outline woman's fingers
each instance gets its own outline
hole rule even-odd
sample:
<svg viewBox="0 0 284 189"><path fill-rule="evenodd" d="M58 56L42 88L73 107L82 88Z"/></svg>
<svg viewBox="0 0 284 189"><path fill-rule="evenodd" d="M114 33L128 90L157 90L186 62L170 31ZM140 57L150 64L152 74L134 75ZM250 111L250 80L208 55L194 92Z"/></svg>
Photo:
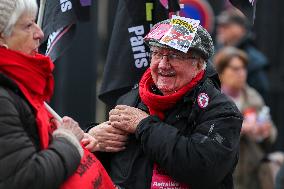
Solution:
<svg viewBox="0 0 284 189"><path fill-rule="evenodd" d="M106 147L105 150L107 152L117 152L125 150L125 147Z"/></svg>
<svg viewBox="0 0 284 189"><path fill-rule="evenodd" d="M49 121L57 128L61 125L61 122L54 118Z"/></svg>
<svg viewBox="0 0 284 189"><path fill-rule="evenodd" d="M96 149L96 145L98 145L94 142L92 142L88 143L86 146L85 144L85 148L92 152L98 151Z"/></svg>
<svg viewBox="0 0 284 189"><path fill-rule="evenodd" d="M126 143L126 142L115 141L111 140L107 140L106 142L105 140L106 147L125 147Z"/></svg>
<svg viewBox="0 0 284 189"><path fill-rule="evenodd" d="M123 150L127 147L124 146L126 146L126 142L121 142L109 140L105 140L102 142L99 141L97 145L100 151L109 152L115 152Z"/></svg>
<svg viewBox="0 0 284 189"><path fill-rule="evenodd" d="M87 149L92 152L97 151L99 150L98 145L98 143L96 139L90 135L86 133L85 132L84 137L81 142L84 146Z"/></svg>
<svg viewBox="0 0 284 189"><path fill-rule="evenodd" d="M106 133L105 135L95 135L95 138L99 141L111 140L114 141L123 142L127 141L128 137L127 135L123 135L110 133Z"/></svg>

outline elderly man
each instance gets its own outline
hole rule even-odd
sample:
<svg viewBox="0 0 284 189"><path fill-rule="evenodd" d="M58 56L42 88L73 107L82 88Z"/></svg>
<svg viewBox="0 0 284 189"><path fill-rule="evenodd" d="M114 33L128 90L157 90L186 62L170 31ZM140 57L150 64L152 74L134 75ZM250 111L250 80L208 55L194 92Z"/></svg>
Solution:
<svg viewBox="0 0 284 189"><path fill-rule="evenodd" d="M118 152L110 156L109 173L115 184L121 189L157 189L164 188L187 189L210 189L232 189L232 173L238 160L239 137L242 121L242 117L236 106L224 95L220 92L218 76L207 61L213 55L213 45L211 37L205 29L199 25L199 21L176 16L171 19L163 21L155 25L145 39L151 50L151 63L150 67L143 76L138 87L120 98L116 107L110 111L108 121L90 129L89 134L93 136L93 140L88 142L87 147L94 151ZM127 142L125 135L128 135Z"/></svg>

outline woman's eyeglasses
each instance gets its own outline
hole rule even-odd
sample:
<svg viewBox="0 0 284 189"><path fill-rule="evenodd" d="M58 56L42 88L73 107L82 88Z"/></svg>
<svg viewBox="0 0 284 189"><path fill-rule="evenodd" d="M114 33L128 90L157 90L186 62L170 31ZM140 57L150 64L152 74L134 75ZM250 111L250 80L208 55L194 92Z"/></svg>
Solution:
<svg viewBox="0 0 284 189"><path fill-rule="evenodd" d="M236 66L228 65L227 68L231 69L233 72L246 71L246 67L244 66Z"/></svg>

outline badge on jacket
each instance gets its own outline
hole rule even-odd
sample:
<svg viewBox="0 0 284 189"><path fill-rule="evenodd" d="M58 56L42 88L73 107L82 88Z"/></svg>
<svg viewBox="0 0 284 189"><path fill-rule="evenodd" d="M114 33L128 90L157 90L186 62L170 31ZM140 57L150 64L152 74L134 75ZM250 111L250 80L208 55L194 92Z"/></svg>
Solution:
<svg viewBox="0 0 284 189"><path fill-rule="evenodd" d="M200 108L206 108L208 106L209 102L209 96L205 93L200 93L198 96L197 101Z"/></svg>

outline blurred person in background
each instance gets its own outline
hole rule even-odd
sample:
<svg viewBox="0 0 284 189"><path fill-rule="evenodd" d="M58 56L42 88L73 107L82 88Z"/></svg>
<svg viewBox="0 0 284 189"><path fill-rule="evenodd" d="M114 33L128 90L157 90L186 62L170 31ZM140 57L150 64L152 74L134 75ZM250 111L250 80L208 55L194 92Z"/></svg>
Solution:
<svg viewBox="0 0 284 189"><path fill-rule="evenodd" d="M90 186L94 187L95 179L100 179L95 188L107 189L114 187L109 177L103 172L103 168L94 163L95 159L88 155L87 160L83 168L80 163L88 153L82 149L80 142L84 134L77 122L68 117L64 117L61 123L55 120L49 121L53 118L45 108L44 102L50 99L53 93L54 82L52 73L54 66L49 57L38 54L38 48L44 35L41 29L35 22L38 8L35 0L0 0L0 144L1 148L0 153L0 188L4 189L34 189L79 188L74 185L80 183L80 188L86 189ZM90 169L92 174L84 174L89 173L86 169ZM101 177L95 177L98 171ZM96 170L92 165L97 165ZM89 179L85 180L87 175ZM87 181L82 183L79 181Z"/></svg>
<svg viewBox="0 0 284 189"><path fill-rule="evenodd" d="M234 174L235 188L240 189L261 189L259 188L267 189L272 187L263 187L262 181L263 183L266 179L261 177L260 170L269 171L266 169L261 167L261 163L270 147L276 139L277 132L270 115L269 109L265 104L260 94L254 89L247 84L247 68L250 63L246 53L234 47L227 47L221 50L214 56L214 64L221 80L222 91L232 99L244 116L244 120L241 132L240 149L240 156L238 165Z"/></svg>
<svg viewBox="0 0 284 189"><path fill-rule="evenodd" d="M251 27L247 19L239 10L235 9L229 9L224 11L217 17L216 40L217 49L221 49L223 47L229 46L233 46L246 52L250 63L247 67L247 80L248 84L258 91L262 96L266 102L268 102L269 84L266 72L268 68L268 63L267 59L262 52L257 49L253 43L253 34L251 30Z"/></svg>
<svg viewBox="0 0 284 189"><path fill-rule="evenodd" d="M277 172L276 180L274 189L283 189L284 187L284 165L282 161L282 165L279 171L280 172Z"/></svg>
<svg viewBox="0 0 284 189"><path fill-rule="evenodd" d="M108 121L90 129L89 133L95 140L85 141L89 149L96 151L118 152L109 155L110 161L109 173L115 184L124 189L157 189L164 188L193 189L233 189L232 174L238 160L239 138L242 121L242 115L234 104L220 90L220 82L216 73L207 60L212 57L214 51L213 42L208 32L200 25L195 28L196 35L190 39L186 34L190 33L187 28L192 28L190 24L183 20L173 18L156 24L145 38L145 42L150 46L151 54L151 62L150 67L144 74L140 82L139 86L120 98L115 108L110 111ZM186 53L161 42L163 38L170 43L177 39L179 43L183 42L184 46L191 42Z"/></svg>

